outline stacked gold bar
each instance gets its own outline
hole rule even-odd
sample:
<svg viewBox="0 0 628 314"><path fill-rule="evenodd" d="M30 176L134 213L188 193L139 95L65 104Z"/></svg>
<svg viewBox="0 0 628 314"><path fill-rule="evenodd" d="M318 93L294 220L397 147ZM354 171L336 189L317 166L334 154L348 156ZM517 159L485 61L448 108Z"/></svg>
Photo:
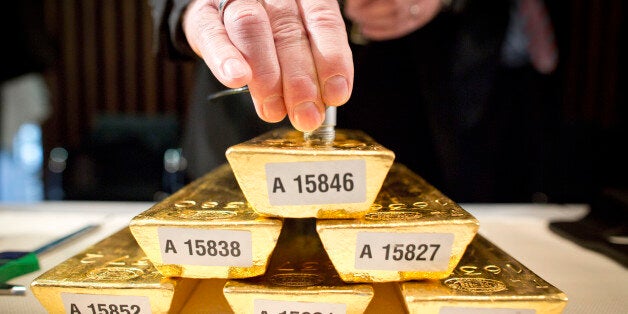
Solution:
<svg viewBox="0 0 628 314"><path fill-rule="evenodd" d="M567 297L563 292L544 280L485 238L478 234L472 242L455 271L447 279L418 282L407 282L401 283L401 290L406 306L410 313L459 314L466 313L517 314L553 314L562 313L567 303Z"/></svg>
<svg viewBox="0 0 628 314"><path fill-rule="evenodd" d="M566 302L564 294L535 275L477 234L479 223L473 216L405 166L393 162L395 154L360 131L337 130L333 142L303 140L303 134L293 130L279 129L229 148L226 153L228 162L132 219L127 229L115 234L79 255L57 266L34 281L32 287L39 300L52 313L100 313L104 310L137 313L383 313L476 313L490 308L491 314L530 313L560 313ZM530 282L542 283L541 288L530 290ZM137 275L137 279L129 280L120 273Z"/></svg>
<svg viewBox="0 0 628 314"><path fill-rule="evenodd" d="M137 241L151 261L165 277L214 278L247 278L261 275L265 272L269 258L276 244L282 225L281 219L263 217L255 212L248 203L240 190L229 166L225 164L217 168L131 220L130 228Z"/></svg>
<svg viewBox="0 0 628 314"><path fill-rule="evenodd" d="M332 219L361 217L371 206L394 159L394 153L379 144L361 131L349 130L337 130L333 143L304 140L303 134L297 131L284 128L269 132L246 142L230 147L225 154L232 167L241 189L257 212L264 215L286 218L328 218Z"/></svg>
<svg viewBox="0 0 628 314"><path fill-rule="evenodd" d="M317 229L326 250L343 280L349 282L384 282L423 279L438 279L447 277L458 263L470 241L477 232L479 225L474 217L406 167L396 163L391 169L375 202L367 213L358 219L334 219L318 220Z"/></svg>
<svg viewBox="0 0 628 314"><path fill-rule="evenodd" d="M234 280L228 281L224 288L224 293L231 306L236 313L300 313L363 313L373 297L373 289L371 285L365 284L351 284L343 282L338 275L325 252L319 239L316 235L315 219L288 219L265 275L257 278L242 280Z"/></svg>
<svg viewBox="0 0 628 314"><path fill-rule="evenodd" d="M162 313L177 312L182 306L199 280L180 278L168 278L159 273L136 243L128 228L125 228L49 270L34 280L31 285L32 292L49 313Z"/></svg>

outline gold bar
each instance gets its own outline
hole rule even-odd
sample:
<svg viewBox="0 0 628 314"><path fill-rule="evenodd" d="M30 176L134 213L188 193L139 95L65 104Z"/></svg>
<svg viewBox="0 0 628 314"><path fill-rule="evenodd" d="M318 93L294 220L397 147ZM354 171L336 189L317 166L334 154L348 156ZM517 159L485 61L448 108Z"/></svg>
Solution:
<svg viewBox="0 0 628 314"><path fill-rule="evenodd" d="M330 143L319 141L305 141L301 132L283 127L227 149L226 155L241 188L247 199L258 213L268 216L296 218L356 218L362 216L370 208L395 157L393 152L380 145L363 132L355 130L336 130L335 140Z"/></svg>
<svg viewBox="0 0 628 314"><path fill-rule="evenodd" d="M480 226L477 219L420 177L402 164L395 163L391 168L379 194L370 211L358 219L350 220L346 219L318 220L317 229L326 251L343 280L347 282L381 282L404 281L418 279L438 279L445 278L451 273Z"/></svg>
<svg viewBox="0 0 628 314"><path fill-rule="evenodd" d="M187 185L174 194L132 219L130 223L130 228L137 241L156 268L167 277L212 278L246 278L260 275L265 272L268 260L276 244L282 225L282 220L262 217L254 212L239 189L229 165L225 163L204 176Z"/></svg>
<svg viewBox="0 0 628 314"><path fill-rule="evenodd" d="M482 236L478 234L469 246L465 254L453 274L446 279L421 282L408 282L401 284L402 293L407 307L410 313L469 314L483 313L492 314L561 314L567 303L567 297L564 293L541 278L512 257Z"/></svg>
<svg viewBox="0 0 628 314"><path fill-rule="evenodd" d="M224 296L223 292L223 288L226 282L226 279L202 279L181 310L180 314L234 314L234 313Z"/></svg>
<svg viewBox="0 0 628 314"><path fill-rule="evenodd" d="M132 313L159 313L178 312L198 282L196 279L166 278L152 265L135 241L128 228L124 228L80 253L59 264L38 277L31 284L31 289L34 295L49 313L103 313L107 312Z"/></svg>
<svg viewBox="0 0 628 314"><path fill-rule="evenodd" d="M363 313L374 295L373 289L370 284L349 284L342 282L325 252L316 233L314 219L286 219L278 244L270 261L268 271L262 277L239 280L228 280L224 288L224 294L235 313L279 313L296 311L300 313Z"/></svg>

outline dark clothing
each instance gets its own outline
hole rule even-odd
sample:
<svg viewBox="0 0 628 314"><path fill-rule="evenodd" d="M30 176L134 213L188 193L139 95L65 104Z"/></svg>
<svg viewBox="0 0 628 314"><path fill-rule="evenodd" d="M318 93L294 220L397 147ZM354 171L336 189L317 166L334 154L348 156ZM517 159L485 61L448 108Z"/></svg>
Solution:
<svg viewBox="0 0 628 314"><path fill-rule="evenodd" d="M50 40L47 36L44 21L43 1L39 0L23 0L19 1L9 1L4 4L2 17L0 20L0 28L3 34L2 40L5 44L3 50L2 64L0 66L0 83L27 73L41 73L52 61L54 57Z"/></svg>

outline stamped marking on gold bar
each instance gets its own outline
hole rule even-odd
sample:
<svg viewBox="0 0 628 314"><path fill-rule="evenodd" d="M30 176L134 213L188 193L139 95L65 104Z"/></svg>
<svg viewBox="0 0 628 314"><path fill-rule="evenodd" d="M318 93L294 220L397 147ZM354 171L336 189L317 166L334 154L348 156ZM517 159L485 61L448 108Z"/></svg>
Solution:
<svg viewBox="0 0 628 314"><path fill-rule="evenodd" d="M506 285L502 281L484 278L451 278L444 281L443 283L447 286L454 290L458 290L475 293L492 293L507 290Z"/></svg>
<svg viewBox="0 0 628 314"><path fill-rule="evenodd" d="M334 160L326 161L269 163L265 165L268 193L270 204L274 206L283 205L300 205L329 204L331 199L336 204L365 202L366 198L366 163L362 158L353 160Z"/></svg>
<svg viewBox="0 0 628 314"><path fill-rule="evenodd" d="M162 256L164 263L190 265L215 266L234 266L247 267L252 266L252 245L251 232L239 230L216 230L162 227L158 229L158 234Z"/></svg>
<svg viewBox="0 0 628 314"><path fill-rule="evenodd" d="M382 232L360 232L357 234L355 264L355 268L363 270L397 270L428 271L445 271L448 269L454 237L453 233L404 233Z"/></svg>
<svg viewBox="0 0 628 314"><path fill-rule="evenodd" d="M98 314L103 313L116 314L118 313L131 314L152 313L148 297L136 296L112 295L85 294L71 293L62 293L61 295L66 313L74 314L79 313Z"/></svg>
<svg viewBox="0 0 628 314"><path fill-rule="evenodd" d="M314 314L318 313L320 314L324 313L335 314L346 314L346 304L338 303L307 302L282 301L258 299L254 301L254 313L268 314L272 313L285 314L304 314L309 313Z"/></svg>

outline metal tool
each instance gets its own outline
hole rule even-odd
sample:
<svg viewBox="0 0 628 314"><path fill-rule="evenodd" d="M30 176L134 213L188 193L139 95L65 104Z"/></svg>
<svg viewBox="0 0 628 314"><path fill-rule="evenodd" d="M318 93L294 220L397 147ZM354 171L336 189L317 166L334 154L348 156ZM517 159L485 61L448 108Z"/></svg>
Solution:
<svg viewBox="0 0 628 314"><path fill-rule="evenodd" d="M325 112L325 119L320 127L311 132L304 132L304 140L309 141L316 140L321 141L325 143L330 143L334 141L335 137L336 114L337 110L335 106L327 106Z"/></svg>
<svg viewBox="0 0 628 314"><path fill-rule="evenodd" d="M90 224L80 229L48 243L33 251L8 251L0 252L0 285L11 279L40 269L39 262L37 256L69 240L87 232L97 227L99 225Z"/></svg>
<svg viewBox="0 0 628 314"><path fill-rule="evenodd" d="M25 295L26 289L26 287L21 285L13 285L2 283L0 283L0 295Z"/></svg>
<svg viewBox="0 0 628 314"><path fill-rule="evenodd" d="M326 144L332 143L334 141L335 137L336 113L337 107L333 106L327 106L325 112L325 118L321 126L312 132L304 132L303 136L305 141L320 141ZM223 90L215 93L210 94L207 98L208 102L226 96L250 92L248 86L244 86L242 87Z"/></svg>

